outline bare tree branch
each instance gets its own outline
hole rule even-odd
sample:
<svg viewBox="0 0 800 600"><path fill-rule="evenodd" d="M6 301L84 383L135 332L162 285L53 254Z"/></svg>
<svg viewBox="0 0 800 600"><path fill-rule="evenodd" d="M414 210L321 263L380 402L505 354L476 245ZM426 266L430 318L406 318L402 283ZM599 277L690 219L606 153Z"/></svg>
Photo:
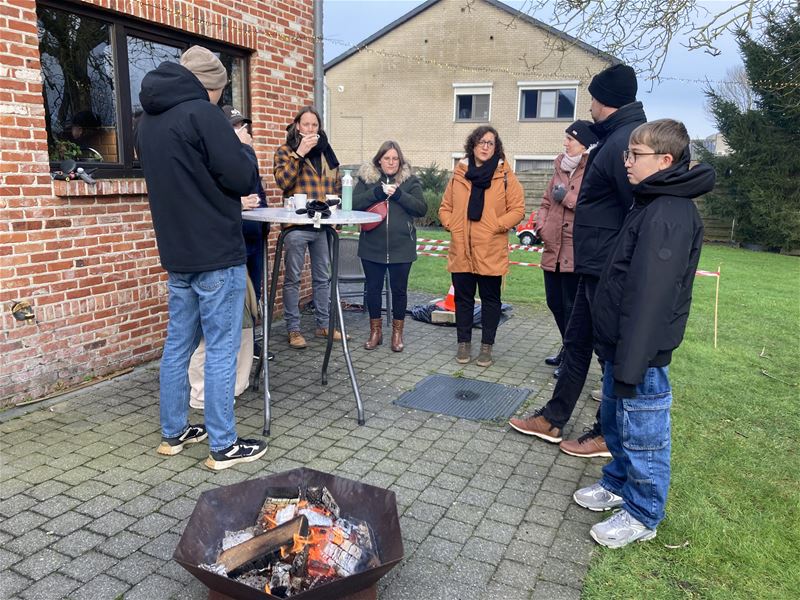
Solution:
<svg viewBox="0 0 800 600"><path fill-rule="evenodd" d="M526 0L522 11L579 40L592 44L634 66L639 71L655 80L660 76L670 47L681 37L688 37L687 48L706 52L715 55L720 53L719 42L725 32L749 32L755 29L768 14L784 14L797 5L797 0L735 0L712 12L699 0ZM513 26L514 17L506 26Z"/></svg>

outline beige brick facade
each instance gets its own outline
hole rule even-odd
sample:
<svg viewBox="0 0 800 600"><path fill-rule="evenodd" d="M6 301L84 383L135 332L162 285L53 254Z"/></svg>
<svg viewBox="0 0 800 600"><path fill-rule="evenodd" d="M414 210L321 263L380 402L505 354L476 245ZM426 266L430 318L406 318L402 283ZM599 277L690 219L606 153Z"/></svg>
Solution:
<svg viewBox="0 0 800 600"><path fill-rule="evenodd" d="M396 139L410 162L416 166L426 166L435 162L441 167L452 168L454 154L462 151L465 138L479 122L455 122L455 84L465 86L488 85L491 90L490 124L500 132L508 160L524 157L552 158L560 151L565 128L573 119L519 121L520 82L553 83L545 88L577 88L575 118L589 119L590 97L586 88L592 76L608 66L612 58L579 44L569 43L531 22L484 0L477 0L468 7L464 0L440 0L370 43L366 48L337 63L335 58L326 70L326 107L328 132L342 164L354 164L369 160L383 140Z"/></svg>

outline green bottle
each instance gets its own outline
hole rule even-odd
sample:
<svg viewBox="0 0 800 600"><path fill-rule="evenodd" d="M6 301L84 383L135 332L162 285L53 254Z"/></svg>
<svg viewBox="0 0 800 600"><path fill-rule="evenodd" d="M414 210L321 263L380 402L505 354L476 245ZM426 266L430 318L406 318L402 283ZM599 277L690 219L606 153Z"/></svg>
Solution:
<svg viewBox="0 0 800 600"><path fill-rule="evenodd" d="M344 170L344 174L342 178L342 211L352 211L352 206L353 179L349 170Z"/></svg>

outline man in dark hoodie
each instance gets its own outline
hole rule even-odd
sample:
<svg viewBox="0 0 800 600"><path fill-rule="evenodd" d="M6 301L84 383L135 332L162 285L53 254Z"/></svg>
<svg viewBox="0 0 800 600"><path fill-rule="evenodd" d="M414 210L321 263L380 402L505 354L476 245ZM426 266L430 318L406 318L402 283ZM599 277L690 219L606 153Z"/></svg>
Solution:
<svg viewBox="0 0 800 600"><path fill-rule="evenodd" d="M267 451L266 441L238 438L233 413L236 356L239 349L246 282L245 247L242 235L241 198L256 188L256 170L244 148L250 137L246 130L237 137L217 104L229 77L218 57L204 47L192 46L181 56L181 64L165 62L144 77L139 98L144 111L137 125L136 143L148 188L149 201L162 267L168 272L169 322L160 371L160 419L163 439L156 452L166 455L178 454L186 444L197 443L209 436L210 453L205 465L216 470L259 459ZM188 424L189 394L188 366L191 355L204 335L206 343L205 380L205 426Z"/></svg>
<svg viewBox="0 0 800 600"><path fill-rule="evenodd" d="M562 440L562 430L570 418L582 391L590 367L593 349L592 323L594 319L592 302L601 272L624 219L633 202L632 189L627 177L622 157L632 130L647 121L641 102L636 101L637 85L635 72L630 66L619 64L608 68L595 76L587 87L592 97L590 111L594 124L591 128L600 141L589 155L576 206L573 229L574 271L580 275L575 301L565 334L561 371L550 402L527 417L511 420L511 426L522 433L560 444L561 450L573 456L586 457L611 456L603 438L598 413L596 423L576 440Z"/></svg>
<svg viewBox="0 0 800 600"><path fill-rule="evenodd" d="M672 395L668 374L672 353L683 339L692 297L692 287L703 241L703 224L692 199L713 190L716 175L710 165L702 164L690 169L689 136L683 123L666 118L639 126L631 133L629 146L623 153L629 181L633 184L635 203L624 222L600 278L593 301L595 350L604 364L601 414L604 437L614 459L604 467L601 481L575 492L574 499L579 505L596 512L621 507L612 517L591 527L590 535L601 545L616 548L655 537L657 526L664 517L670 474L670 411Z"/></svg>

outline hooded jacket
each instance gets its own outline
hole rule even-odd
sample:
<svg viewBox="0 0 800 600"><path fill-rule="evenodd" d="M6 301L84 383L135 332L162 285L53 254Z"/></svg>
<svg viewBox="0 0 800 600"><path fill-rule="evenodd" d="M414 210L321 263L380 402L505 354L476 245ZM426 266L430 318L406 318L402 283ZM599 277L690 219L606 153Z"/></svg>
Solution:
<svg viewBox="0 0 800 600"><path fill-rule="evenodd" d="M633 202L632 188L628 180L622 154L627 147L631 131L647 121L641 102L636 101L620 108L603 121L592 125L592 130L600 140L589 156L577 203L574 224L574 236L575 272L599 277L623 221Z"/></svg>
<svg viewBox="0 0 800 600"><path fill-rule="evenodd" d="M386 177L373 163L364 163L357 172L357 182L353 192L353 210L363 210L380 201L388 202L387 217L375 228L369 231L361 231L359 239L358 256L363 259L374 262L387 264L412 262L416 260L416 231L413 219L426 215L427 209L420 182L412 173L409 164L404 164L397 174L388 179L399 187L389 199L383 191L381 183L386 181Z"/></svg>
<svg viewBox="0 0 800 600"><path fill-rule="evenodd" d="M448 253L448 271L452 273L466 272L480 275L497 276L505 275L508 271L508 231L520 222L524 216L524 194L522 186L506 162L501 160L492 178L490 187L486 189L483 212L480 221L470 221L466 216L472 184L465 177L468 164L466 159L462 159L457 165L444 193L439 211L439 217L443 227L451 233L450 249Z"/></svg>
<svg viewBox="0 0 800 600"><path fill-rule="evenodd" d="M584 154L575 170L570 173L562 170L561 165L564 154L562 153L555 159L553 176L544 193L536 218L539 234L544 245L541 261L541 269L554 272L559 264L559 272L568 273L574 272L573 229L576 203L589 155ZM567 193L559 203L553 200L553 188L558 185L563 186Z"/></svg>
<svg viewBox="0 0 800 600"><path fill-rule="evenodd" d="M165 270L179 272L203 272L244 264L246 257L242 233L241 198L257 188L257 173L252 161L220 108L210 103L208 94L198 79L186 68L176 63L165 62L144 77L139 97L144 111L136 127L136 145L148 188L149 201L162 265Z"/></svg>
<svg viewBox="0 0 800 600"><path fill-rule="evenodd" d="M692 286L700 255L703 237L703 224L692 199L712 190L715 182L715 172L709 165L701 164L689 170L689 151L688 146L681 160L671 168L655 173L634 187L635 205L625 220L598 285L592 305L595 349L600 359L614 361L615 393L618 397L629 398L635 395L634 386L642 382L647 367L663 367L670 363L672 352L682 342L692 298Z"/></svg>

